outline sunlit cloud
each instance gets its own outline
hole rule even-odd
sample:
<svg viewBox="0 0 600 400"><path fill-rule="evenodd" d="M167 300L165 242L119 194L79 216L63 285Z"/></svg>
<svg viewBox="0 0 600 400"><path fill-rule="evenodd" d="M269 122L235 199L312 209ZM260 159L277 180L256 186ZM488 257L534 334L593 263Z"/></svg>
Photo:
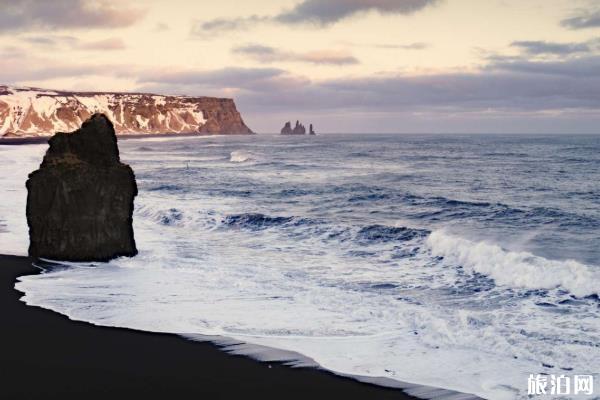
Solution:
<svg viewBox="0 0 600 400"><path fill-rule="evenodd" d="M513 41L510 46L516 47L522 50L526 53L532 55L552 54L555 55L568 55L576 53L588 52L592 49L588 43L579 43L575 42L571 43L565 43L542 41Z"/></svg>
<svg viewBox="0 0 600 400"><path fill-rule="evenodd" d="M193 36L206 37L219 33L231 31L245 30L264 22L268 22L272 19L266 16L253 15L248 17L230 18L218 18L207 21L197 21L193 24L191 32Z"/></svg>
<svg viewBox="0 0 600 400"><path fill-rule="evenodd" d="M403 119L408 115L426 115L430 122L443 115L459 119L478 114L491 118L518 114L523 121L530 116L579 115L583 118L572 125L592 131L600 119L600 33L594 32L596 10L591 9L567 15L562 27L555 17L573 5L567 0L544 8L544 13L531 4L508 0L502 8L495 2L486 2L471 10L466 3L445 1L313 0L264 0L253 5L227 0L210 7L185 0L158 1L116 0L87 1L83 0L0 0L0 52L2 56L0 84L27 85L58 90L127 91L234 98L245 118L247 114L265 128L270 115L293 113L324 116L335 127L340 120L352 121L370 129L396 130L395 120L409 130ZM282 117L278 115L273 126L278 128ZM187 40L193 25L194 40ZM494 14L493 20L486 21L484 16ZM446 34L460 24L452 36Z"/></svg>
<svg viewBox="0 0 600 400"><path fill-rule="evenodd" d="M219 32L248 29L258 24L269 22L285 24L308 24L321 27L325 27L362 13L375 12L384 15L394 14L399 15L409 15L439 3L441 0L330 0L326 1L318 0L304 0L291 9L282 11L278 14L270 16L262 15L254 15L246 17L228 18L219 18L207 21L197 21L192 30L194 35L204 35L210 32Z"/></svg>
<svg viewBox="0 0 600 400"><path fill-rule="evenodd" d="M85 50L92 51L96 50L100 51L121 50L126 48L125 42L121 38L115 37L94 41L83 41L73 36L57 35L35 35L33 36L26 36L20 39L31 45L48 49L56 49Z"/></svg>
<svg viewBox="0 0 600 400"><path fill-rule="evenodd" d="M413 50L424 50L429 48L432 46L428 43L422 42L413 42L415 43L401 44L372 44L371 46L376 48L389 49Z"/></svg>
<svg viewBox="0 0 600 400"><path fill-rule="evenodd" d="M236 47L232 51L233 53L245 56L262 63L270 63L282 61L310 63L315 64L340 65L351 65L360 63L357 59L346 51L336 50L321 50L305 52L297 52L284 50L272 47L256 44L250 44Z"/></svg>
<svg viewBox="0 0 600 400"><path fill-rule="evenodd" d="M120 38L109 38L103 40L91 42L87 42L83 43L78 46L79 49L88 50L122 50L126 48L124 41Z"/></svg>
<svg viewBox="0 0 600 400"><path fill-rule="evenodd" d="M126 1L107 0L103 1L77 0L55 0L51 1L29 0L0 0L0 7L2 11L0 15L0 32L31 30L54 30L74 28L79 29L108 28L114 28L131 26L145 16L145 10L129 7Z"/></svg>
<svg viewBox="0 0 600 400"><path fill-rule="evenodd" d="M561 21L561 25L569 29L577 29L596 28L600 28L600 9L593 10L581 10L569 17Z"/></svg>
<svg viewBox="0 0 600 400"><path fill-rule="evenodd" d="M330 0L326 1L316 0L305 0L289 11L285 11L273 18L276 20L285 23L312 23L325 26L353 16L360 13L372 11L378 12L382 14L396 14L409 15L435 4L440 0Z"/></svg>
<svg viewBox="0 0 600 400"><path fill-rule="evenodd" d="M154 28L154 32L164 32L170 30L170 26L168 24L164 23L160 22L162 23L157 23Z"/></svg>

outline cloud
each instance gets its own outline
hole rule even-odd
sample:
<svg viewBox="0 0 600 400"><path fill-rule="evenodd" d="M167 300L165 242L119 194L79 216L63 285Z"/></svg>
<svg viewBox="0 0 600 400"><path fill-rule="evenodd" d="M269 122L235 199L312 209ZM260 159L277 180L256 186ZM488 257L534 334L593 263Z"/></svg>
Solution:
<svg viewBox="0 0 600 400"><path fill-rule="evenodd" d="M129 7L123 2L119 2L112 0L97 1L85 0L55 0L51 1L35 0L0 0L0 7L2 11L0 15L0 32L17 31L29 29L46 30L103 28L117 28L130 26L139 20L144 16L145 11Z"/></svg>
<svg viewBox="0 0 600 400"><path fill-rule="evenodd" d="M196 21L192 27L192 35L196 36L205 37L218 33L240 30L244 30L264 22L268 22L270 18L266 16L253 15L253 16L228 19L229 18L219 18L207 21Z"/></svg>
<svg viewBox="0 0 600 400"><path fill-rule="evenodd" d="M175 85L194 85L209 88L233 88L256 89L262 85L266 88L272 80L278 78L286 72L276 68L245 68L229 67L221 69L204 71L194 70L174 70L170 68L165 70L147 70L136 76L138 82L143 83L156 83L164 85L172 84Z"/></svg>
<svg viewBox="0 0 600 400"><path fill-rule="evenodd" d="M98 41L90 42L83 43L78 46L79 49L86 50L122 50L126 48L126 46L123 40L119 38L110 38Z"/></svg>
<svg viewBox="0 0 600 400"><path fill-rule="evenodd" d="M386 49L392 49L413 50L424 50L431 47L431 45L427 43L423 42L413 42L415 43L401 44L373 44L371 47Z"/></svg>
<svg viewBox="0 0 600 400"><path fill-rule="evenodd" d="M375 12L385 15L390 14L409 15L441 2L441 0L314 0L304 0L291 9L272 16L253 15L248 17L228 18L219 18L207 21L197 21L192 30L192 34L202 36L212 33L246 29L265 22L275 22L285 24L309 24L321 27L325 27L362 13Z"/></svg>
<svg viewBox="0 0 600 400"><path fill-rule="evenodd" d="M545 75L550 76L563 76L573 79L600 78L600 56L595 56L590 56L553 61L540 61L530 60L523 58L497 58L486 67L486 70L505 71L529 74L537 77Z"/></svg>
<svg viewBox="0 0 600 400"><path fill-rule="evenodd" d="M499 72L485 74L473 73L444 74L428 76L412 76L394 75L356 79L347 78L314 83L293 93L287 92L273 94L268 98L259 94L251 94L246 103L262 102L263 107L274 109L294 109L300 107L315 110L331 109L372 113L387 113L413 111L436 113L442 111L460 113L479 111L487 112L557 110L568 108L600 108L600 79L587 80L564 76L560 77L539 75L535 76L523 74Z"/></svg>
<svg viewBox="0 0 600 400"><path fill-rule="evenodd" d="M50 60L33 56L29 57L23 54L14 54L14 57L7 57L3 59L3 66L1 75L2 83L14 84L26 81L42 81L50 79L63 78L69 78L100 75L109 75L114 76L124 66L99 64L92 65L88 64L72 64L54 63ZM6 56L5 52L2 56Z"/></svg>
<svg viewBox="0 0 600 400"><path fill-rule="evenodd" d="M396 14L409 15L435 4L439 2L438 0L330 0L326 1L318 0L304 0L292 9L281 13L273 19L285 23L312 23L324 26L336 23L343 19L348 18L357 14L371 11L375 11L384 14Z"/></svg>
<svg viewBox="0 0 600 400"><path fill-rule="evenodd" d="M37 83L62 77L72 80L76 77L95 82L95 77L121 79L136 84L135 90L171 94L208 95L234 98L242 111L258 116L291 113L302 115L316 115L343 116L354 121L367 120L404 121L399 115L426 115L433 121L443 117L458 119L478 115L488 120L508 115L517 115L525 119L540 115L596 115L600 109L600 56L588 56L559 61L534 61L515 58L490 60L488 66L478 71L414 75L389 72L373 76L312 80L279 68L227 68L212 70L161 68L150 68L130 65L54 64L46 60L16 51L3 59L2 79L8 83L31 80ZM569 127L565 125L561 129L568 131Z"/></svg>
<svg viewBox="0 0 600 400"><path fill-rule="evenodd" d="M22 40L32 45L47 48L57 48L62 49L67 48L73 50L98 50L102 51L111 50L122 50L126 48L124 41L120 38L114 37L97 41L83 42L74 36L58 35L51 35L37 36L26 36L22 38Z"/></svg>
<svg viewBox="0 0 600 400"><path fill-rule="evenodd" d="M44 88L44 81L65 78L72 81L78 78L86 78L99 76L106 77L126 78L130 79L139 75L144 69L138 65L112 63L84 62L77 62L70 58L61 57L57 58L49 58L41 55L37 52L20 46L12 51L13 48L2 48L2 68L0 72L0 84L24 84L28 82L34 82ZM50 89L61 89L61 87L50 87ZM69 37L65 37L68 42Z"/></svg>
<svg viewBox="0 0 600 400"><path fill-rule="evenodd" d="M584 52L589 52L591 49L589 43L564 43L541 41L513 41L510 46L519 48L529 55L567 55Z"/></svg>
<svg viewBox="0 0 600 400"><path fill-rule="evenodd" d="M79 44L79 40L74 36L58 35L48 35L38 36L30 36L22 37L21 39L26 42L32 45L37 46L50 47L54 47L66 45L73 47Z"/></svg>
<svg viewBox="0 0 600 400"><path fill-rule="evenodd" d="M170 30L170 26L168 24L164 23L161 22L156 24L153 31L156 32L164 32Z"/></svg>
<svg viewBox="0 0 600 400"><path fill-rule="evenodd" d="M458 115L473 113L482 113L488 116L516 113L523 115L552 112L559 113L576 110L580 112L597 112L600 108L600 57L589 57L570 61L516 63L504 64L497 62L491 64L484 70L473 72L441 73L422 76L391 73L368 77L343 77L335 79L313 80L278 69L263 68L249 69L231 68L212 71L157 71L138 80L143 89L168 93L207 94L234 97L243 109L257 114L288 113L292 110L296 113L324 113L378 115L413 112L430 114L451 113Z"/></svg>
<svg viewBox="0 0 600 400"><path fill-rule="evenodd" d="M576 14L572 16L561 21L561 25L566 28L576 30L581 29L592 28L596 28L600 27L600 9L595 10L581 10Z"/></svg>
<svg viewBox="0 0 600 400"><path fill-rule="evenodd" d="M272 47L255 44L246 45L235 47L232 51L233 53L243 55L262 63L270 63L279 61L300 62L316 64L341 65L349 65L358 64L359 62L355 57L345 51L329 50L325 50L306 52L295 52L282 50Z"/></svg>
<svg viewBox="0 0 600 400"><path fill-rule="evenodd" d="M431 43L421 42L395 43L385 43L363 42L343 41L339 41L338 44L348 47L375 48L381 49L416 50L424 50L432 47Z"/></svg>

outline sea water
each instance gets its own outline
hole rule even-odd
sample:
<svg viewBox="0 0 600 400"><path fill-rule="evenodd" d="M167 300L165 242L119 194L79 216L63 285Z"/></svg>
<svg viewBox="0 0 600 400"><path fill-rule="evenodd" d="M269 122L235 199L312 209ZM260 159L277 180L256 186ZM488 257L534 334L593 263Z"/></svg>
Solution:
<svg viewBox="0 0 600 400"><path fill-rule="evenodd" d="M140 193L135 201L134 226L139 255L102 264L54 264L41 275L22 277L16 286L27 304L39 306L94 324L182 334L187 337L228 337L230 348L253 356L253 347L283 350L281 358L300 358L334 372L380 382L412 382L497 399L526 398L529 374L593 375L600 385L600 136L445 135L338 135L309 137L251 136L120 140L121 158L135 170ZM40 164L46 145L0 146L2 201L0 205L0 253L26 254L28 241L25 217L26 175Z"/></svg>

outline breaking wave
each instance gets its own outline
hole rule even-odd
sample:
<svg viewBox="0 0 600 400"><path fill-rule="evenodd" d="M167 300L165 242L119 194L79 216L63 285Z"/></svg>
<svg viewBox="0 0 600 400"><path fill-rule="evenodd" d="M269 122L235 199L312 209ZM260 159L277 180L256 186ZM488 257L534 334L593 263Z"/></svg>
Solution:
<svg viewBox="0 0 600 400"><path fill-rule="evenodd" d="M600 332L597 282L600 215L598 211L599 142L586 138L539 139L472 137L345 135L318 136L308 147L304 138L251 137L171 138L154 147L154 140L120 142L121 158L135 169L140 193L135 202L134 227L139 255L92 267L76 265L49 269L41 275L22 277L15 287L25 293L23 301L96 324L183 334L200 340L214 334L227 350L265 360L295 358L294 365L313 365L371 382L402 387L401 381L459 391L493 399L526 399L528 374L592 374L600 380ZM5 165L19 165L14 174L0 174L1 185L6 195L0 206L0 248L3 252L27 254L27 228L25 216L13 210L25 210L27 173L38 167L45 146L0 148L0 155ZM514 248L499 240L485 241L473 235L482 232L486 238L513 238ZM585 169L573 161L583 158L590 160Z"/></svg>
<svg viewBox="0 0 600 400"><path fill-rule="evenodd" d="M262 214L241 214L237 215L233 215L225 217L222 224L232 227L240 227L254 230L265 229L270 227L284 224L290 222L294 217L273 217Z"/></svg>
<svg viewBox="0 0 600 400"><path fill-rule="evenodd" d="M242 163L244 162L253 160L253 156L251 153L244 151L234 151L230 153L230 162L237 163Z"/></svg>
<svg viewBox="0 0 600 400"><path fill-rule="evenodd" d="M504 285L518 288L537 289L547 289L562 288L579 297L589 296L600 293L599 285L600 275L589 266L573 260L560 261L550 260L525 252L514 252L506 250L498 245L482 241L474 242L450 235L441 230L432 232L427 241L433 255L442 257L463 267L492 278L499 285Z"/></svg>

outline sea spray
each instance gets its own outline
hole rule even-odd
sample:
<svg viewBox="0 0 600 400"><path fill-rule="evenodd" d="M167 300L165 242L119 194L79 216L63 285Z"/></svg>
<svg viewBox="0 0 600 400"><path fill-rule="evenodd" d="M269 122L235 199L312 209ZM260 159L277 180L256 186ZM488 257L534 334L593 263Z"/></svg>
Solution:
<svg viewBox="0 0 600 400"><path fill-rule="evenodd" d="M230 161L236 163L242 163L248 161L253 160L253 154L250 153L245 151L232 151L230 155Z"/></svg>
<svg viewBox="0 0 600 400"><path fill-rule="evenodd" d="M226 350L270 360L292 356L294 362L309 359L327 370L379 383L409 382L476 394L489 399L527 398L527 375L541 373L597 374L600 369L600 328L597 296L576 298L575 277L597 269L598 252L600 147L588 137L546 138L478 136L469 137L369 135L322 135L306 140L259 135L254 137L147 139L121 142L122 158L135 168L140 192L135 204L134 223L140 254L132 259L120 259L93 267L74 265L23 278L16 285L27 303L54 310L75 319L103 325L182 334L189 337L216 335L244 345L227 346ZM1 186L8 189L0 216L6 222L0 246L27 249L27 232L13 211L24 206L24 187L9 174L1 174ZM533 286L492 276L513 254L526 276L555 266L560 278ZM28 147L14 147L0 153L7 166L29 164ZM462 251L465 239L479 237L464 248L481 243L495 248L484 257ZM230 154L240 150L268 161L232 163ZM567 160L578 159L581 149L592 155L585 170ZM529 237L525 247L513 246L496 238ZM434 242L440 231L450 237L443 248ZM260 346L283 351L278 355L257 353ZM482 257L495 261L488 274L484 273ZM584 267L567 268L569 258ZM558 180L550 171L563 170ZM489 155L489 148L498 149L498 155ZM594 292L584 283L584 293ZM137 150L143 146L156 151Z"/></svg>
<svg viewBox="0 0 600 400"><path fill-rule="evenodd" d="M559 287L564 289L579 297L588 296L600 293L600 274L589 266L573 260L558 261L545 259L527 252L512 252L504 249L498 245L484 241L474 242L448 234L445 230L439 230L431 233L427 239L427 243L433 255L443 257L447 260L476 272L493 278L497 284L512 287L534 289L553 289Z"/></svg>

